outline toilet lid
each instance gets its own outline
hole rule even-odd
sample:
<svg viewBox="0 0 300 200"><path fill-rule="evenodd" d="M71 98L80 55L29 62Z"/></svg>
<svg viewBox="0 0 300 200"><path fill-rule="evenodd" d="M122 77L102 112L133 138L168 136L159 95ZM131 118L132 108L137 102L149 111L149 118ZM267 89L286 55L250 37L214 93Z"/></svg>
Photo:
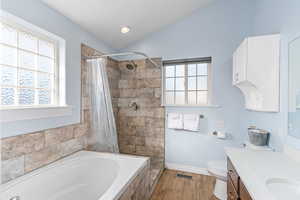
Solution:
<svg viewBox="0 0 300 200"><path fill-rule="evenodd" d="M227 176L227 165L226 161L209 161L208 164L208 170L217 175L225 177Z"/></svg>

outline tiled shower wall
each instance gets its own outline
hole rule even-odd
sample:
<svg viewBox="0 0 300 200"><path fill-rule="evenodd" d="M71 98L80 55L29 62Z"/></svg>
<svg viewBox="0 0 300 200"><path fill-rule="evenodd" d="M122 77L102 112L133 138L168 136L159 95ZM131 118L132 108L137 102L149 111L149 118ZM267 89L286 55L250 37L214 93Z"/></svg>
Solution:
<svg viewBox="0 0 300 200"><path fill-rule="evenodd" d="M82 107L81 123L73 125L36 132L2 139L1 152L1 167L2 183L6 182L23 175L31 171L41 167L80 150L85 149L93 144L88 142L88 136L90 124L90 116L89 118L90 107L88 99L86 62L82 58L81 68L82 72L81 81L82 93L81 97ZM112 60L108 60L108 73L112 94L115 114L117 114L117 98L119 97L118 86L118 81L120 77L120 73L117 62ZM82 55L86 56L95 54L96 51L82 44Z"/></svg>
<svg viewBox="0 0 300 200"><path fill-rule="evenodd" d="M161 69L154 66L149 62L145 60L133 60L137 65L136 70L128 70L126 67L127 61L123 61L119 63L119 68L121 72L121 78L119 82L119 93L120 97L118 103L119 107L118 120L118 131L120 152L124 153L151 157L151 174L152 182L155 182L158 176L162 171L164 167L164 126L165 120L164 109L161 105ZM134 110L130 105L135 102L138 106L138 110ZM155 62L161 65L161 60L156 58Z"/></svg>

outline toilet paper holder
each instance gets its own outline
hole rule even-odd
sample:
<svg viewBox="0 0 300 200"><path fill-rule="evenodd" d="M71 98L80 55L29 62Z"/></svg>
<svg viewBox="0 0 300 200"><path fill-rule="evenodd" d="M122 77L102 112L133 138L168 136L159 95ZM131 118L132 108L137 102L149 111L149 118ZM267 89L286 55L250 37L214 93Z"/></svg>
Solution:
<svg viewBox="0 0 300 200"><path fill-rule="evenodd" d="M226 139L227 138L227 134L225 132L213 131L213 133L211 133L219 139Z"/></svg>

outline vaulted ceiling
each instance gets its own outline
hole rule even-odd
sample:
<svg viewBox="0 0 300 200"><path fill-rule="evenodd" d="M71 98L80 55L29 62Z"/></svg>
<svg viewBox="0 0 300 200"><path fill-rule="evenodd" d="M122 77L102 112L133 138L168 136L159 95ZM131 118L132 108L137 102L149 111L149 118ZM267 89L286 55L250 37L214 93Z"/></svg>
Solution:
<svg viewBox="0 0 300 200"><path fill-rule="evenodd" d="M174 23L184 17L189 15L194 11L205 6L215 0L83 0L41 0L45 3L70 19L108 44L112 47L118 49L123 48L135 41L142 39L151 33L157 31L167 25ZM131 31L126 34L122 34L120 30L122 26L127 26L131 27Z"/></svg>

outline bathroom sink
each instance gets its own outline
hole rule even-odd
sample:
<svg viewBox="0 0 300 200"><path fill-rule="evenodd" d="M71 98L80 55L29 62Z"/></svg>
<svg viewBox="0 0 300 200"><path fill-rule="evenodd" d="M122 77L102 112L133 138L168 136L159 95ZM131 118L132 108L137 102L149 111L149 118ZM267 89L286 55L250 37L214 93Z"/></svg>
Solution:
<svg viewBox="0 0 300 200"><path fill-rule="evenodd" d="M300 198L300 181L291 180L282 178L271 178L266 181L266 184L269 191L279 200L299 200Z"/></svg>

